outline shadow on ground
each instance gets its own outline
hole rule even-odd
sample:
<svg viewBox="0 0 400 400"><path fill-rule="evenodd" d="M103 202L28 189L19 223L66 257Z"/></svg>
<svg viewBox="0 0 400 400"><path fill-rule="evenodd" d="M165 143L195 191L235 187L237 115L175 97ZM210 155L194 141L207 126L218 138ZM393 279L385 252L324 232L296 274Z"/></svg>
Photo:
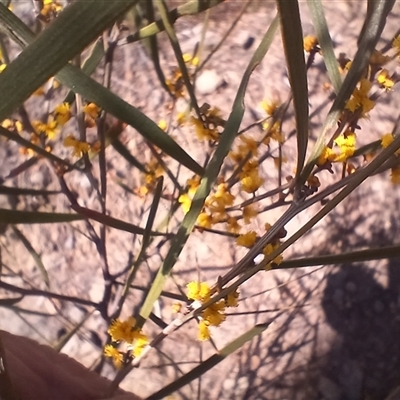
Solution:
<svg viewBox="0 0 400 400"><path fill-rule="evenodd" d="M342 399L384 399L399 381L400 375L400 343L398 339L400 332L400 321L396 312L399 295L398 284L398 270L400 259L391 260L389 267L394 273L390 278L391 282L387 290L376 282L370 270L364 266L344 265L329 276L322 303L328 322L338 334L338 338L326 358L325 365L321 369L321 373L330 378L326 383L336 393L329 398Z"/></svg>

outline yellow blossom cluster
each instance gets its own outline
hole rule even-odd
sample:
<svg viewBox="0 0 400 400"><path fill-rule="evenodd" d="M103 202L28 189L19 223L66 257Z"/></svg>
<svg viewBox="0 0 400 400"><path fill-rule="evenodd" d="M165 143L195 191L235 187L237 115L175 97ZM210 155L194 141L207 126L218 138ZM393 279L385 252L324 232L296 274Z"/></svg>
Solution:
<svg viewBox="0 0 400 400"><path fill-rule="evenodd" d="M46 144L47 139L52 140L59 131L57 122L53 120L51 116L49 116L47 124L41 121L35 120L31 122L31 124L33 131L30 136L30 142L35 145L39 146L44 145L45 150L51 152L51 147ZM2 126L19 134L21 134L24 128L21 122L17 121L6 120L2 122ZM32 149L23 147L20 149L20 153L29 157L33 157L35 153Z"/></svg>
<svg viewBox="0 0 400 400"><path fill-rule="evenodd" d="M43 135L52 141L59 131L58 125L56 121L51 118L53 117L49 117L47 124L37 120L32 121L32 128L33 126L35 132L38 136Z"/></svg>
<svg viewBox="0 0 400 400"><path fill-rule="evenodd" d="M182 71L176 67L173 71L171 78L165 80L165 83L171 93L176 99L185 97L186 91L185 84L183 80ZM189 78L192 79L193 77L194 71L199 64L201 59L195 55L190 54L186 52L183 56L183 60L187 66Z"/></svg>
<svg viewBox="0 0 400 400"><path fill-rule="evenodd" d="M201 178L197 175L195 175L195 176L187 180L186 185L187 183L187 193L182 193L178 199L178 201L181 205L181 206L184 213L185 215L189 210L190 209L193 197L200 183Z"/></svg>
<svg viewBox="0 0 400 400"><path fill-rule="evenodd" d="M210 141L217 142L219 138L219 133L217 129L206 127L204 122L195 117L191 117L190 119L190 123L194 126L195 130L197 136L200 141Z"/></svg>
<svg viewBox="0 0 400 400"><path fill-rule="evenodd" d="M34 145L45 145L48 140L53 140L60 131L61 128L71 119L72 115L69 103L63 103L56 106L52 114L48 116L47 123L39 120L34 120L30 123L33 129L30 140ZM99 142L96 142L91 145L85 142L80 141L74 138L74 136L70 134L63 141L64 146L68 147L72 147L74 156L81 157L83 153L87 153L91 148L94 152L99 150ZM100 108L93 103L89 103L82 108L85 115L85 120L89 127L95 125L95 118L99 117ZM16 127L17 132L21 134L22 128L22 124L18 120L13 124L14 128L10 125L9 120L4 120L2 126L8 129L13 129ZM34 152L30 149L22 149L22 153L29 156L33 156ZM51 151L51 146L46 146L46 151Z"/></svg>
<svg viewBox="0 0 400 400"><path fill-rule="evenodd" d="M263 100L260 104L261 108L265 111L268 116L272 117L273 121L272 122L265 120L261 125L264 135L262 139L262 144L269 146L272 140L276 141L279 145L283 145L285 142L285 137L281 130L281 121L276 118L277 112L281 104L277 100L271 101ZM253 190L259 187L262 183L260 177L251 170L251 166L258 162L255 160L250 160L250 173L246 176L242 178L241 182L244 190L250 193L254 193ZM272 157L274 164L277 169L280 169L283 163L287 162L287 159L283 154L278 157Z"/></svg>
<svg viewBox="0 0 400 400"><path fill-rule="evenodd" d="M224 298L211 305L202 311L200 318L198 339L201 341L209 340L211 336L210 331L210 326L219 326L226 318L225 311L227 307L237 307L239 294L237 291L233 291ZM211 287L205 282L194 281L187 284L187 299L197 301L203 304L211 300Z"/></svg>
<svg viewBox="0 0 400 400"><path fill-rule="evenodd" d="M265 111L268 116L273 116L279 108L280 104L277 100L269 101L268 101L265 99L263 99L260 104L260 107Z"/></svg>
<svg viewBox="0 0 400 400"><path fill-rule="evenodd" d="M256 207L251 205L248 205L242 208L242 212L243 220L246 225L250 223L252 219L253 219L258 215L258 211Z"/></svg>
<svg viewBox="0 0 400 400"><path fill-rule="evenodd" d="M387 148L394 140L394 137L392 133L386 133L388 134L384 134L381 139L381 145L383 148ZM398 155L400 154L400 150L397 150L395 154Z"/></svg>
<svg viewBox="0 0 400 400"><path fill-rule="evenodd" d="M186 64L190 64L192 66L196 67L198 66L200 61L199 59L200 58L195 55L189 54L190 53L187 53L183 54L183 59Z"/></svg>
<svg viewBox="0 0 400 400"><path fill-rule="evenodd" d="M245 135L241 135L238 139L242 142L237 146L236 150L229 153L229 157L237 164L242 164L242 167L239 176L241 186L241 190L247 193L255 193L263 183L264 179L259 174L259 166L257 157L258 149L258 142L249 136Z"/></svg>
<svg viewBox="0 0 400 400"><path fill-rule="evenodd" d="M183 78L182 73L179 68L175 68L172 76L170 79L166 79L166 84L168 88L172 95L176 98L181 98L185 97L186 90ZM195 55L193 55L186 53L182 55L184 62L188 65L189 73L189 78L192 79L193 75L193 69L199 65L200 59Z"/></svg>
<svg viewBox="0 0 400 400"><path fill-rule="evenodd" d="M394 184L400 184L400 167L394 167L392 168L391 169L391 175L390 173L391 178L391 182ZM394 141L394 137L392 133L388 133L384 135L383 135L381 139L381 147L386 148ZM395 153L396 157L400 155L400 149L398 149Z"/></svg>
<svg viewBox="0 0 400 400"><path fill-rule="evenodd" d="M5 58L4 58L1 48L0 49L0 74L6 67Z"/></svg>
<svg viewBox="0 0 400 400"><path fill-rule="evenodd" d="M310 53L313 51L318 50L318 40L316 36L308 35L303 38L303 45L305 52Z"/></svg>
<svg viewBox="0 0 400 400"><path fill-rule="evenodd" d="M391 178L391 182L394 184L400 184L400 167L396 167L391 169L391 175L390 173Z"/></svg>
<svg viewBox="0 0 400 400"><path fill-rule="evenodd" d="M366 118L375 105L375 101L382 93L378 91L371 97L370 92L373 84L378 85L387 92L391 91L399 79L397 73L392 73L384 66L390 62L394 57L385 55L380 51L374 50L370 57L369 64L364 76L359 82L345 106L347 110L354 114L355 118ZM354 120L351 124L352 128L337 136L330 145L324 148L317 161L317 166L330 168L330 163L337 162L346 163L346 170L348 174L354 173L356 167L347 160L355 154L356 138L355 129L360 129L357 125ZM400 59L400 35L397 35L392 42L392 46L396 54ZM400 168L393 168L391 174L391 180L395 183L400 183ZM351 61L347 58L343 57L338 60L343 70L348 70L351 66ZM393 134L387 134L382 137L381 143L384 148L388 146L393 140ZM307 182L311 186L318 187L321 183L310 181L316 178L312 175ZM400 154L397 150L396 155ZM345 113L342 117L346 117Z"/></svg>
<svg viewBox="0 0 400 400"><path fill-rule="evenodd" d="M238 136L236 150L229 152L229 157L235 164L241 166L238 174L241 190L247 193L255 193L263 183L264 179L259 175L258 154L259 143L251 136L242 134ZM210 229L216 224L222 222L227 223L227 231L236 234L240 232L241 226L238 222L238 217L229 215L226 210L233 205L235 198L227 184L221 179L215 193L212 194L206 199L204 207L198 218L197 223L198 227L203 228ZM216 138L216 134L215 126L223 126L224 121L207 105L202 106L209 123L212 121L215 136L209 136L202 124L199 130L210 140ZM242 208L244 224L248 224L258 213L256 207L248 206ZM185 213L189 210L192 199L191 193L184 193L178 198L183 208ZM274 113L274 108L278 107L278 103L273 103L276 105L268 107L269 112ZM200 178L195 182L195 188L197 188ZM193 182L188 181L189 187Z"/></svg>
<svg viewBox="0 0 400 400"><path fill-rule="evenodd" d="M163 119L158 122L158 127L162 130L166 132L168 129L168 124L166 120Z"/></svg>
<svg viewBox="0 0 400 400"><path fill-rule="evenodd" d="M147 173L143 174L143 184L137 191L139 196L143 197L154 190L158 180L164 173L164 169L157 158L153 156L150 161L146 163L146 167ZM163 155L162 153L158 156L162 157Z"/></svg>
<svg viewBox="0 0 400 400"><path fill-rule="evenodd" d="M62 8L62 6L58 1L54 0L43 0L43 7L41 11L40 12L40 17L47 22L56 17L61 12Z"/></svg>
<svg viewBox="0 0 400 400"><path fill-rule="evenodd" d="M60 126L64 126L71 118L72 114L70 108L70 104L68 103L63 103L55 107L54 112L54 118L58 125Z"/></svg>
<svg viewBox="0 0 400 400"><path fill-rule="evenodd" d="M7 129L10 131L17 133L21 133L23 129L23 125L22 125L21 121L12 119L4 119L0 124L3 128Z"/></svg>
<svg viewBox="0 0 400 400"><path fill-rule="evenodd" d="M228 189L226 183L222 183L218 185L217 191L206 199L205 205L197 220L198 227L202 228L211 229L215 224L223 222L226 223L226 228L229 233L239 234L242 227L238 221L238 216L229 215L225 209L233 205L234 197ZM246 206L241 209L242 213L242 217L245 224L249 224L253 218L255 218L258 214L258 210L253 206Z"/></svg>
<svg viewBox="0 0 400 400"><path fill-rule="evenodd" d="M274 140L280 144L282 144L285 142L285 138L281 131L281 124L279 120L275 120L272 124L268 121L264 121L262 124L262 128L266 135L263 140L262 143L266 145L270 144L271 139ZM261 101L260 106L265 112L269 117L275 117L278 110L280 106L280 102L276 100L268 101L264 99Z"/></svg>
<svg viewBox="0 0 400 400"><path fill-rule="evenodd" d="M267 121L263 122L262 124L262 128L265 133L266 131L266 135L262 143L266 145L270 145L271 139L276 141L277 143L282 144L285 142L285 137L281 131L281 125L279 119L272 124L272 125Z"/></svg>
<svg viewBox="0 0 400 400"><path fill-rule="evenodd" d="M317 161L317 166L324 166L328 162L346 162L348 158L354 154L356 147L356 133L348 131L337 137L334 141L336 146L334 149L326 146L323 150Z"/></svg>
<svg viewBox="0 0 400 400"><path fill-rule="evenodd" d="M81 108L84 114L84 119L86 127L89 128L96 126L96 119L99 118L101 112L101 108L94 103L90 102L85 105ZM60 126L71 118L71 113L68 104L64 103L62 105L55 109L55 118L60 121ZM99 140L98 140L89 145L89 149L94 153L98 153L100 150L101 144ZM80 154L88 151L85 142L80 142L75 144L79 145L78 146L77 153Z"/></svg>
<svg viewBox="0 0 400 400"><path fill-rule="evenodd" d="M367 116L368 112L372 110L376 103L369 98L369 92L372 86L372 82L367 79L363 78L358 85L354 90L352 95L346 104L346 109L354 113L357 111L361 111L361 116L362 118Z"/></svg>
<svg viewBox="0 0 400 400"><path fill-rule="evenodd" d="M335 157L334 162L344 162L350 157L354 154L355 150L356 142L356 133L348 131L343 134L339 135L334 141L334 142L341 152Z"/></svg>
<svg viewBox="0 0 400 400"><path fill-rule="evenodd" d="M392 75L391 77L387 69L382 69L379 73L377 77L377 81L380 85L382 87L387 91L389 91L394 88L392 87L395 85L395 81Z"/></svg>
<svg viewBox="0 0 400 400"><path fill-rule="evenodd" d="M263 178L259 175L258 154L259 143L252 136L241 134L238 139L239 142L236 149L229 154L230 158L238 165L242 163L239 176L242 191L249 193L255 193L264 182ZM238 233L241 229L236 217L231 216L226 213L226 208L232 206L235 197L230 193L225 183L220 183L215 194L211 195L206 201L204 209L198 218L197 226L210 229L215 224L219 222L227 222L228 231L234 233ZM221 117L219 110L206 103L200 108L202 118L191 117L190 121L195 127L197 136L201 140L207 140L211 142L218 142L220 133L218 127L224 127L225 122ZM179 198L185 213L189 210L191 203L191 197L188 193L184 193ZM273 114L279 105L278 101L272 104L264 102L264 107L269 113ZM282 140L282 135L277 135L273 137L278 140ZM278 133L274 128L271 133ZM269 136L267 145L270 139Z"/></svg>
<svg viewBox="0 0 400 400"><path fill-rule="evenodd" d="M139 357L144 348L148 345L149 341L146 335L142 333L142 330L135 327L136 323L136 319L130 316L126 321L114 320L108 330L108 334L110 335L112 343L105 346L104 351L105 356L112 358L114 364L117 368L121 368L124 358L124 353L120 352L116 347L121 343L125 343L130 355L134 357Z"/></svg>
<svg viewBox="0 0 400 400"><path fill-rule="evenodd" d="M63 142L64 146L68 147L72 147L72 155L78 157L82 157L82 155L90 150L98 152L100 147L100 143L98 140L91 145L86 142L78 140L72 135L68 135ZM72 115L69 103L63 103L57 106L54 111L54 118L58 126L63 126L68 122ZM99 117L100 109L95 103L89 103L81 107L85 117L85 123L87 127L93 127L95 124L95 119Z"/></svg>
<svg viewBox="0 0 400 400"><path fill-rule="evenodd" d="M396 52L397 55L400 56L400 34L398 35L397 35L394 39L392 43L392 46Z"/></svg>
<svg viewBox="0 0 400 400"><path fill-rule="evenodd" d="M78 140L72 135L69 135L64 139L63 144L66 147L72 147L72 155L78 157L82 157L83 153L87 153L90 149L90 144L86 142Z"/></svg>
<svg viewBox="0 0 400 400"><path fill-rule="evenodd" d="M236 240L236 244L243 247L250 248L254 246L257 241L257 235L255 231L249 231L239 236ZM275 237L264 247L263 252L264 257L268 256L278 248L281 244L280 237L283 237L286 233L285 231L284 235L280 236L278 235ZM269 270L272 269L273 264L278 265L283 261L282 255L279 255L266 265L265 270ZM266 223L265 229L267 233L271 228L270 224Z"/></svg>
<svg viewBox="0 0 400 400"><path fill-rule="evenodd" d="M206 199L205 204L209 211L214 214L221 214L221 219L226 217L225 209L230 206L233 205L235 197L231 194L227 184L225 183L220 183L217 188L216 192L210 196Z"/></svg>
<svg viewBox="0 0 400 400"><path fill-rule="evenodd" d="M254 168L246 172L242 172L240 173L240 177L241 189L246 192L249 193L255 193L263 183L264 179L260 177L258 168Z"/></svg>
<svg viewBox="0 0 400 400"><path fill-rule="evenodd" d="M382 69L379 73L377 77L377 82L387 91L391 90L396 83L398 78L396 79L394 74L391 76L387 69ZM390 174L392 184L400 184L400 166L391 168L391 172ZM381 138L381 144L382 148L386 148L394 141L394 137L392 133L386 133ZM400 58L400 34L394 38L392 43L392 47L395 51L396 55ZM396 157L400 155L400 148L395 153Z"/></svg>
<svg viewBox="0 0 400 400"><path fill-rule="evenodd" d="M40 146L41 144L41 139L40 132L47 136L47 134L52 137L54 134L52 124L45 124L38 121L33 121L32 124L35 130L30 137L30 142L35 145ZM6 119L0 123L0 126L14 133L21 134L24 128L22 122L18 120L14 119ZM31 148L20 147L20 154L25 155L29 157L34 157L35 153ZM45 150L49 152L51 151L51 147L46 145Z"/></svg>
<svg viewBox="0 0 400 400"><path fill-rule="evenodd" d="M200 141L218 142L220 135L219 128L225 126L225 120L221 117L221 113L219 109L215 107L211 107L208 103L204 103L200 109L201 120L200 118L191 116L190 120L190 124L194 126L197 137Z"/></svg>
<svg viewBox="0 0 400 400"><path fill-rule="evenodd" d="M91 102L82 107L82 108L85 118L85 122L86 126L90 128L95 126L96 124L96 120L99 116L101 111L100 107L98 106L94 103Z"/></svg>
<svg viewBox="0 0 400 400"><path fill-rule="evenodd" d="M185 95L185 87L181 71L178 68L174 70L172 78L166 80L166 84L168 88L172 95L176 98L183 98Z"/></svg>
<svg viewBox="0 0 400 400"><path fill-rule="evenodd" d="M230 190L227 184L222 182L218 186L216 191L212 195L208 196L205 202L204 207L198 218L197 222L197 226L210 229L213 225L223 221L226 221L229 217L226 211L226 208L232 206L234 202L235 197L230 193ZM236 225L231 218L231 226Z"/></svg>

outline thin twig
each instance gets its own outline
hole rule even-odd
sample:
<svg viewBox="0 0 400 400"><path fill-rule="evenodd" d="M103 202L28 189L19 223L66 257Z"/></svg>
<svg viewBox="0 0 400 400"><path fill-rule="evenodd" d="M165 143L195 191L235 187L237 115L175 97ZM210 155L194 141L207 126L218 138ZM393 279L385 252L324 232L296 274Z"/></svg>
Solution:
<svg viewBox="0 0 400 400"><path fill-rule="evenodd" d="M7 283L3 281L0 281L0 288L11 291L15 293L19 293L26 296L44 296L47 298L51 298L75 303L88 306L94 307L99 310L100 304L89 300L85 300L77 297L63 295L48 291L37 289L29 289L21 288L17 286Z"/></svg>

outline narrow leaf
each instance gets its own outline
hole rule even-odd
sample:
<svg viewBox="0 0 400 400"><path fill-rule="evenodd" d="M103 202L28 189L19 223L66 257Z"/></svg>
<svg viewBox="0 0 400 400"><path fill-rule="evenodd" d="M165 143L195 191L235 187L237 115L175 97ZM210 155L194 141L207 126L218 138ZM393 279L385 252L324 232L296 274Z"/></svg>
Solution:
<svg viewBox="0 0 400 400"><path fill-rule="evenodd" d="M77 212L86 218L94 220L103 224L110 227L128 232L135 234L143 235L145 233L145 229L118 219L109 216L93 210L76 205L72 205L72 208ZM151 232L151 235L156 236L168 236L168 234L160 232Z"/></svg>
<svg viewBox="0 0 400 400"><path fill-rule="evenodd" d="M140 170L141 172L146 173L148 172L143 164L138 161L121 142L119 139L115 139L111 141L111 144L116 151L127 161L133 166Z"/></svg>
<svg viewBox="0 0 400 400"><path fill-rule="evenodd" d="M229 151L240 127L241 122L244 114L244 98L248 82L253 71L262 60L270 46L277 30L279 21L276 16L254 54L244 74L229 117L227 121L219 143L215 152L206 169L205 174L194 196L190 210L185 216L172 244L167 254L163 264L153 282L147 297L140 311L140 315L142 319L138 321L139 325L143 324L150 314L154 303L161 294L164 284L177 260L189 236L193 229L199 214L201 212L205 199L209 194L214 183L218 175L223 162Z"/></svg>
<svg viewBox="0 0 400 400"><path fill-rule="evenodd" d="M4 180L7 180L18 176L22 173L27 171L31 168L38 163L39 159L36 155L24 161L20 164L15 167L15 168L11 169L5 178L0 181L4 182Z"/></svg>
<svg viewBox="0 0 400 400"><path fill-rule="evenodd" d="M141 135L183 165L197 174L202 175L204 172L202 167L195 161L169 136L153 121L140 111L123 100L81 72L78 68L69 65L57 74L57 78L64 84L72 88L77 93L100 106L106 111L135 128Z"/></svg>
<svg viewBox="0 0 400 400"><path fill-rule="evenodd" d="M64 335L60 338L60 339L56 344L52 346L55 351L60 352L63 348L76 333L81 329L84 324L89 318L93 313L96 310L92 310L92 311L86 314L81 321L77 324L70 330Z"/></svg>
<svg viewBox="0 0 400 400"><path fill-rule="evenodd" d="M38 190L25 188L11 187L0 185L0 194L7 195L12 195L16 196L21 195L28 196L26 195L39 196L46 196L59 194L62 192L58 191Z"/></svg>
<svg viewBox="0 0 400 400"><path fill-rule="evenodd" d="M284 269L306 267L323 265L346 264L376 260L396 258L400 256L400 245L391 246L378 248L374 248L339 254L333 254L289 260L285 260L278 266L274 267L274 269Z"/></svg>
<svg viewBox="0 0 400 400"><path fill-rule="evenodd" d="M251 329L227 345L218 352L184 375L159 391L148 397L146 400L155 400L165 398L201 376L225 359L231 354L242 347L247 342L264 332L269 327L270 323L256 325Z"/></svg>
<svg viewBox="0 0 400 400"><path fill-rule="evenodd" d="M339 71L339 66L334 52L333 43L330 35L321 0L308 0L308 4L318 40L319 44L321 48L324 62L326 66L328 75L333 86L335 93L339 92L342 82Z"/></svg>
<svg viewBox="0 0 400 400"><path fill-rule="evenodd" d="M174 29L172 21L169 20L169 16L167 7L164 0L157 0L156 3L164 26L174 52L175 57L177 61L180 71L182 75L183 81L188 92L190 99L191 105L194 109L199 119L201 118L200 111L194 91L194 88L190 80L188 70L186 64L183 59L183 54L177 37Z"/></svg>
<svg viewBox="0 0 400 400"><path fill-rule="evenodd" d="M303 46L303 36L298 1L277 0L278 9L280 17L282 36L288 71L289 79L292 91L295 114L297 135L297 158L296 177L298 177L302 170L306 155L308 140L308 119L309 121L307 74Z"/></svg>
<svg viewBox="0 0 400 400"><path fill-rule="evenodd" d="M120 120L125 122L133 127L144 137L180 163L197 174L203 175L204 171L202 167L196 162L168 135L153 121L139 110L129 104L89 77L78 68L68 64L56 76L58 80L78 93L88 100L95 103ZM6 8L2 7L0 3L0 21L5 20L12 31L19 39L23 47L34 41L35 37L22 21ZM29 65L25 67L28 72ZM0 80L0 92L1 90L1 78Z"/></svg>
<svg viewBox="0 0 400 400"><path fill-rule="evenodd" d="M131 6L139 0L111 1L103 1L95 2L84 0L78 0L63 10L57 18L0 74L0 92L7 101L0 102L0 120L5 119L37 89L69 62L72 58L78 54L96 38ZM3 30L11 28L1 12L0 17L1 24ZM2 10L7 9L4 5L0 4Z"/></svg>
<svg viewBox="0 0 400 400"><path fill-rule="evenodd" d="M30 242L20 230L14 226L12 228L17 237L20 239L23 244L34 260L36 265L41 273L47 287L50 288L49 276L40 256L33 247Z"/></svg>
<svg viewBox="0 0 400 400"><path fill-rule="evenodd" d="M89 76L93 73L100 62L104 55L104 46L102 38L99 38L93 46L89 56L82 64L82 71ZM75 98L75 94L71 89L68 93L64 100L64 102L71 104Z"/></svg>
<svg viewBox="0 0 400 400"><path fill-rule="evenodd" d="M261 238L238 264L221 279L223 286L233 278L242 274L233 284L223 289L218 293L208 302L204 304L196 311L200 312L214 302L222 298L245 282L261 270L272 260L287 249L307 232L330 212L365 180L369 177L397 151L400 147L400 135L398 135L392 143L378 154L367 166L358 170L351 175L346 186L306 223L302 227L270 254L260 263L252 267L247 268L243 271L242 266L248 266L249 261L253 260L256 255L261 253L263 249L270 239L269 235L276 233L278 229L282 227L295 216L315 203L315 199L311 198L301 203L292 205L279 219L274 225L270 231Z"/></svg>
<svg viewBox="0 0 400 400"><path fill-rule="evenodd" d="M305 182L311 172L313 167L327 142L328 135L331 133L331 129L335 126L345 106L346 101L349 99L361 77L364 70L367 65L371 55L381 35L386 22L386 19L396 0L376 0L376 6L365 26L363 37L359 41L359 46L350 69L330 110L323 126L322 131L318 139L303 171L301 175L301 181Z"/></svg>
<svg viewBox="0 0 400 400"><path fill-rule="evenodd" d="M157 212L163 189L164 179L162 175L158 180L156 187L154 191L153 201L150 210L148 218L146 224L145 231L143 237L143 251L145 251L151 239L152 230Z"/></svg>
<svg viewBox="0 0 400 400"><path fill-rule="evenodd" d="M368 165L352 174L350 182L334 197L306 223L294 234L281 245L279 249L279 254L289 247L307 232L339 204L363 182L368 178L392 155L400 148L400 136L397 136L393 142L386 148L379 153ZM303 203L302 208L305 209L309 207L308 201ZM272 258L276 257L278 254L273 252L271 255ZM258 265L262 266L263 262ZM239 279L235 284L240 281Z"/></svg>
<svg viewBox="0 0 400 400"><path fill-rule="evenodd" d="M0 135L5 137L10 140L16 142L24 147L31 149L41 156L59 164L64 165L68 167L73 168L68 162L56 156L42 148L36 145L25 139L19 135L8 130L0 126ZM0 15L1 13L1 3L0 5ZM1 89L1 82L0 84L0 91Z"/></svg>
<svg viewBox="0 0 400 400"><path fill-rule="evenodd" d="M155 71L161 85L167 93L171 95L171 91L166 82L165 76L162 69L160 61L158 44L157 35L154 35L147 38L142 39L142 43L148 51L150 57L151 57ZM147 1L145 6L146 12L146 16L149 22L151 23L155 21L155 13L153 1ZM144 26L142 25L139 27L141 28Z"/></svg>
<svg viewBox="0 0 400 400"><path fill-rule="evenodd" d="M169 12L169 21L173 24L179 18L186 15L196 15L202 12L214 7L219 4L225 0L191 0L174 9ZM147 37L155 35L160 32L165 30L162 20L158 20L150 24L134 34L127 36L126 41L130 43L140 40Z"/></svg>
<svg viewBox="0 0 400 400"><path fill-rule="evenodd" d="M162 193L164 180L163 177L160 177L155 188L153 200L152 204L146 224L145 231L143 235L143 240L142 244L141 249L135 261L132 265L130 269L129 273L124 285L123 292L118 303L117 310L113 318L118 318L123 306L126 299L129 293L131 286L134 281L141 264L142 264L145 255L149 244L151 240L151 231L154 224L155 219Z"/></svg>
<svg viewBox="0 0 400 400"><path fill-rule="evenodd" d="M37 212L24 211L12 210L4 209L0 208L0 222L4 224L16 224L55 223L70 222L83 219L82 215L74 214L53 213Z"/></svg>

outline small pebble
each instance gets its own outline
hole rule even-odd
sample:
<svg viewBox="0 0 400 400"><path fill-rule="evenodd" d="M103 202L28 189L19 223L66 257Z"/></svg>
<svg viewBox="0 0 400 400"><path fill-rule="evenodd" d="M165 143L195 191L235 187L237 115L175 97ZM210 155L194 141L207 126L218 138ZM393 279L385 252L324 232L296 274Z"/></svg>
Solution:
<svg viewBox="0 0 400 400"><path fill-rule="evenodd" d="M213 93L216 90L223 84L223 78L217 74L215 70L206 70L200 75L196 81L196 91L200 94L205 95Z"/></svg>

